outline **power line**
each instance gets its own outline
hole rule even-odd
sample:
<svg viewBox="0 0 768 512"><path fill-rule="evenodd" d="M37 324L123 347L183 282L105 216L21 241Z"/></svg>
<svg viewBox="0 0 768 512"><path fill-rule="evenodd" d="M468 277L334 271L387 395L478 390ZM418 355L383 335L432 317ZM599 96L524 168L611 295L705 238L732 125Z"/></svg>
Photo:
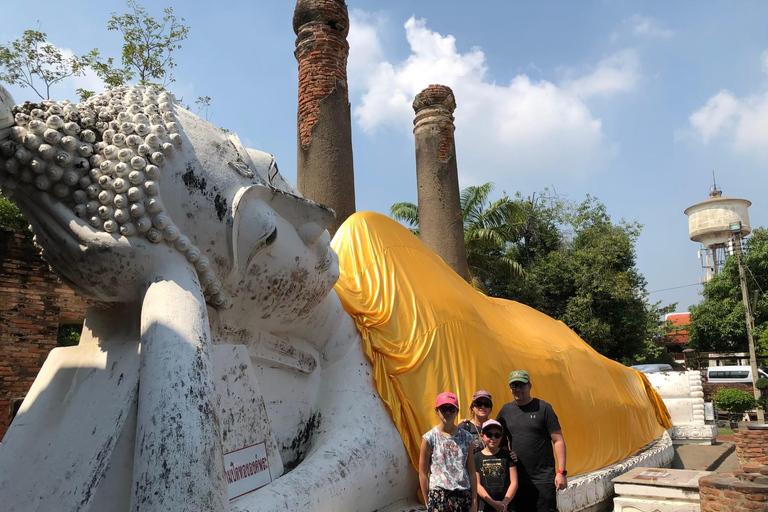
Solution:
<svg viewBox="0 0 768 512"><path fill-rule="evenodd" d="M695 286L699 286L705 284L703 283L693 283L695 284L691 284L674 287L663 289L656 290L647 292L650 293L648 294L654 293L672 290L678 289Z"/></svg>

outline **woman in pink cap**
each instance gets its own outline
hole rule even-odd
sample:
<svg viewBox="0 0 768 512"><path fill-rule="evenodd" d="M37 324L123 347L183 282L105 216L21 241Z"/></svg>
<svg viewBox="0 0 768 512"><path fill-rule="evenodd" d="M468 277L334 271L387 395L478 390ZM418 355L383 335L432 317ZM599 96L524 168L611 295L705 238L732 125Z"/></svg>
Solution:
<svg viewBox="0 0 768 512"><path fill-rule="evenodd" d="M469 414L469 419L461 421L458 426L473 435L472 447L475 453L482 451L485 447L482 435L482 425L490 418L490 414L493 408L492 397L490 393L484 390L480 390L473 393Z"/></svg>
<svg viewBox="0 0 768 512"><path fill-rule="evenodd" d="M438 424L422 436L419 465L419 476L421 492L426 501L428 512L477 512L477 493L473 451L471 443L472 435L464 429L459 429L455 422L459 409L456 394L445 392L436 396L435 409L440 420Z"/></svg>

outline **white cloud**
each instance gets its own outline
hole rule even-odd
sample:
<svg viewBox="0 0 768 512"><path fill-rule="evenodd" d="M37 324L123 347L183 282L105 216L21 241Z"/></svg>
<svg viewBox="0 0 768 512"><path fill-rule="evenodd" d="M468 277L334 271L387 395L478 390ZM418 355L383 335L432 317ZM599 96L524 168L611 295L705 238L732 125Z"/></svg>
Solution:
<svg viewBox="0 0 768 512"><path fill-rule="evenodd" d="M740 109L739 101L727 90L723 90L709 99L705 105L695 112L688 118L691 125L700 135L702 140L705 144L709 142L711 138L717 135L732 124Z"/></svg>
<svg viewBox="0 0 768 512"><path fill-rule="evenodd" d="M674 31L665 27L659 20L638 14L634 14L634 15L624 20L623 23L628 26L633 35L665 39L672 37L674 35Z"/></svg>
<svg viewBox="0 0 768 512"><path fill-rule="evenodd" d="M484 180L499 179L511 174L538 173L582 175L602 170L617 153L617 147L605 140L600 120L593 115L586 103L588 98L632 90L640 78L639 58L633 50L621 51L603 60L583 76L571 76L561 83L532 79L526 74L518 74L507 85L490 82L485 55L479 47L464 53L458 52L455 37L432 31L423 19L410 18L405 24L405 35L411 51L405 60L393 62L384 59L377 27L359 13L353 12L350 34L350 61L354 64L356 85L360 90L360 98L354 110L355 121L368 134L383 129L395 129L410 133L414 115L411 105L416 94L429 85L437 83L453 88L458 106L455 114L458 157L463 183L470 182L481 172ZM363 56L379 55L362 65L359 59Z"/></svg>
<svg viewBox="0 0 768 512"><path fill-rule="evenodd" d="M640 80L640 62L636 51L632 49L627 49L618 52L599 62L594 71L580 78L567 82L563 85L579 97L588 97L596 95L605 95L618 92L632 91Z"/></svg>
<svg viewBox="0 0 768 512"><path fill-rule="evenodd" d="M734 151L741 154L755 156L763 161L768 162L768 94L768 90L760 93L742 98L737 97L727 90L723 90L708 99L706 103L689 117L689 124L695 137L699 139L705 145L717 138L722 138L728 142ZM764 52L761 57L761 65L764 72L768 75L768 52Z"/></svg>
<svg viewBox="0 0 768 512"><path fill-rule="evenodd" d="M349 14L350 18L350 28L347 40L350 46L348 62L348 80L350 89L357 89L363 87L363 83L359 82L357 78L369 76L374 72L377 65L382 59L382 48L378 33L387 21L386 16L380 13L368 13L359 9L352 9Z"/></svg>

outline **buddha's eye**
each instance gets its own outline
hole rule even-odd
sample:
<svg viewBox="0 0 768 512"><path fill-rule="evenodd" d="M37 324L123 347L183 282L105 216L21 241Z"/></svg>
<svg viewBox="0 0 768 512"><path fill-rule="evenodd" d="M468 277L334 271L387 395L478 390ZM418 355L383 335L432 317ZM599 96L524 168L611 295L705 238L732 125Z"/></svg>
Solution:
<svg viewBox="0 0 768 512"><path fill-rule="evenodd" d="M275 227L272 232L268 235L264 241L264 244L267 246L271 245L276 240L277 236L277 227Z"/></svg>

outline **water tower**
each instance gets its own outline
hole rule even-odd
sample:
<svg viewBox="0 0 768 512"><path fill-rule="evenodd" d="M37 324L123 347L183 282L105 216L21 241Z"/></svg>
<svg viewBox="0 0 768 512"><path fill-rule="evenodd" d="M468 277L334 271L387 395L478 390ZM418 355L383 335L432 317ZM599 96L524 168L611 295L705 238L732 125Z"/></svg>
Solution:
<svg viewBox="0 0 768 512"><path fill-rule="evenodd" d="M710 190L710 198L686 209L684 213L689 217L689 238L693 241L701 243L705 248L702 255L700 250L699 257L703 259L702 264L706 269L706 281L721 271L727 255L732 252L734 240L740 244L740 239L751 232L748 209L752 202L744 199L722 197L722 191L715 183Z"/></svg>

